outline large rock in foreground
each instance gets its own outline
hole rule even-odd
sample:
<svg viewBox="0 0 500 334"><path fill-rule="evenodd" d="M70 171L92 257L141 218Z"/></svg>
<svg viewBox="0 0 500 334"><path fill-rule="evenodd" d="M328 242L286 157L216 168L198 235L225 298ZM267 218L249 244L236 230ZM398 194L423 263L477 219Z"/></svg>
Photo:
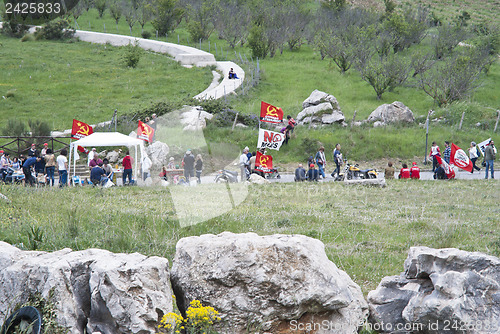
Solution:
<svg viewBox="0 0 500 334"><path fill-rule="evenodd" d="M254 233L236 234L225 232L218 235L205 235L180 239L177 245L171 275L172 284L180 309L184 311L192 300L197 299L219 311L224 325L220 329L221 333L265 332L270 333L297 333L298 328L311 328L316 324L314 333L357 333L358 327L364 320L367 314L367 306L359 286L354 283L346 273L339 269L326 256L323 243L318 240L299 235L282 235L260 236Z"/></svg>
<svg viewBox="0 0 500 334"><path fill-rule="evenodd" d="M99 332L104 334L129 333L151 334L156 332L159 316L172 311L172 302L168 268L168 260L158 257L147 257L138 253L130 254L115 254L104 250L92 249L76 252L66 249L50 253L31 251L22 251L4 242L0 242L0 324L4 321L8 313L12 311L9 306L25 302L29 296L38 292L45 298L53 291L58 324L69 329L69 333L76 334Z"/></svg>
<svg viewBox="0 0 500 334"><path fill-rule="evenodd" d="M376 108L370 115L367 120L369 122L373 122L383 125L391 123L398 123L403 122L410 123L414 122L414 116L412 111L406 106L402 102L396 101L391 104L384 104ZM375 122L382 122L378 123Z"/></svg>
<svg viewBox="0 0 500 334"><path fill-rule="evenodd" d="M398 276L385 277L377 288L368 294L371 320L381 333L462 333L487 334L500 333L500 259L477 252L467 252L456 249L433 249L425 247L412 247L404 264L405 272Z"/></svg>
<svg viewBox="0 0 500 334"><path fill-rule="evenodd" d="M297 116L297 120L298 124L311 124L316 126L319 125L327 125L335 123L345 124L345 118L340 108L337 100L334 96L318 90L314 90L311 94L302 104L303 109Z"/></svg>

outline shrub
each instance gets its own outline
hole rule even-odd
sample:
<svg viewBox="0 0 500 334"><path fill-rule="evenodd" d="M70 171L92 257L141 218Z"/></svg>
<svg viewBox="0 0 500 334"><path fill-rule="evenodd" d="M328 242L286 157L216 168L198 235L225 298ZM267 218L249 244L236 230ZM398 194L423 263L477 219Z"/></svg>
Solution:
<svg viewBox="0 0 500 334"><path fill-rule="evenodd" d="M151 32L147 31L143 31L141 34L142 38L147 39L151 38L152 35Z"/></svg>
<svg viewBox="0 0 500 334"><path fill-rule="evenodd" d="M230 109L225 109L217 113L216 112L212 122L218 127L231 127L233 124L237 113L238 112ZM258 116L252 115L238 114L237 121L239 123L241 123L251 127L258 127Z"/></svg>
<svg viewBox="0 0 500 334"><path fill-rule="evenodd" d="M10 22L4 21L3 25L0 31L3 34L11 37L20 38L25 35L29 28L27 25L14 23L15 22Z"/></svg>
<svg viewBox="0 0 500 334"><path fill-rule="evenodd" d="M129 45L125 47L125 52L123 58L123 60L126 66L134 68L138 66L137 65L140 59L143 52L142 48L141 48L136 44L138 43L134 43L134 45L130 44Z"/></svg>
<svg viewBox="0 0 500 334"><path fill-rule="evenodd" d="M32 34L26 34L21 38L21 42L34 41L35 39L34 35Z"/></svg>
<svg viewBox="0 0 500 334"><path fill-rule="evenodd" d="M7 91L5 95L6 98L14 98L15 96L16 89L12 89L8 91Z"/></svg>
<svg viewBox="0 0 500 334"><path fill-rule="evenodd" d="M40 39L53 40L63 40L68 39L73 37L75 33L75 30L71 28L69 22L63 19L61 20L50 21L41 28L37 28L35 34L35 38L39 40Z"/></svg>
<svg viewBox="0 0 500 334"><path fill-rule="evenodd" d="M2 130L2 135L7 136L24 136L26 133L26 126L24 122L18 119L9 119L6 126Z"/></svg>
<svg viewBox="0 0 500 334"><path fill-rule="evenodd" d="M50 136L51 129L49 125L46 122L38 120L30 120L32 119L28 120L28 124L31 131L31 135L32 137L37 136Z"/></svg>
<svg viewBox="0 0 500 334"><path fill-rule="evenodd" d="M252 51L252 55L254 58L258 58L262 59L266 57L269 51L268 42L264 32L264 28L258 25L254 25L251 29L248 41L249 46Z"/></svg>

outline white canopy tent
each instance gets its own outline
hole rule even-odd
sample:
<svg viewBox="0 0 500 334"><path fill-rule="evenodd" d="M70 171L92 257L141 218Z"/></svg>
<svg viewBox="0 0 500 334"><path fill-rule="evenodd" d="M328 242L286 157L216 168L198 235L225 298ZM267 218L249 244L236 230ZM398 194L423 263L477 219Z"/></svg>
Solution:
<svg viewBox="0 0 500 334"><path fill-rule="evenodd" d="M113 146L126 146L127 148L134 147L135 151L134 166L136 178L138 178L138 145L141 153L141 161L144 148L144 141L116 132L96 132L86 137L71 143L70 146L70 155L69 159L70 163L70 169L69 174L71 174L71 161L73 164L73 177L75 174L77 147L80 146L88 148L92 147Z"/></svg>

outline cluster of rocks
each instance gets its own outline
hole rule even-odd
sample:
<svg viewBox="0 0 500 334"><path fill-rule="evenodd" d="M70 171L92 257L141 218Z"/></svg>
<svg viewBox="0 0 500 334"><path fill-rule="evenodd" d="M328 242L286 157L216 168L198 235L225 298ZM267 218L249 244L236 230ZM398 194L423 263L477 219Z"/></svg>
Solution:
<svg viewBox="0 0 500 334"><path fill-rule="evenodd" d="M184 238L177 243L173 266L170 272L167 259L157 257L148 257L138 254L114 254L107 251L92 249L74 252L68 249L51 253L22 250L0 241L0 324L6 318L10 305L26 299L29 294L40 292L45 298L52 291L56 300L56 311L58 322L72 333L100 333L104 334L125 333L155 333L158 322L164 314L173 310L172 291L175 295L179 309L184 314L192 299L200 300L204 306L211 306L218 310L222 319L216 327L219 333L330 333L355 334L363 325L384 333L445 333L448 327L451 333L498 333L500 326L500 260L496 257L453 249L411 248L402 274L384 278L376 290L370 292L366 301L359 286L343 271L327 258L323 243L318 240L299 235L281 235L259 236L254 233L236 234L225 232L218 235L206 235Z"/></svg>
<svg viewBox="0 0 500 334"><path fill-rule="evenodd" d="M334 96L327 93L316 90L302 103L303 110L297 116L297 121L299 125L309 125L313 127L330 125L335 123L343 126L347 126L344 115L340 108L338 101ZM384 126L388 124L397 123L411 123L415 121L414 115L410 109L401 102L396 101L390 104L384 104L375 109L366 120L360 121L354 121L353 125L360 126L366 123L372 123L374 127Z"/></svg>

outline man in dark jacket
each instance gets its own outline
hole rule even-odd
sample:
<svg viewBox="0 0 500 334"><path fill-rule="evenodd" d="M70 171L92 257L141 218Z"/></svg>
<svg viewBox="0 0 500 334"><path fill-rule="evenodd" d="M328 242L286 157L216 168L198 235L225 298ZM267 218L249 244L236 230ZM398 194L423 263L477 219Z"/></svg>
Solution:
<svg viewBox="0 0 500 334"><path fill-rule="evenodd" d="M295 171L295 181L298 182L305 181L306 179L306 173L305 169L304 169L302 164L299 164L297 169Z"/></svg>
<svg viewBox="0 0 500 334"><path fill-rule="evenodd" d="M192 150L187 150L185 155L183 159L184 169L184 175L186 179L186 183L187 181L189 184L190 177L194 177L194 168L195 158L191 151Z"/></svg>
<svg viewBox="0 0 500 334"><path fill-rule="evenodd" d="M496 151L493 140L490 140L489 144L486 147L484 153L484 160L486 164L485 179L488 179L488 170L491 170L491 178L494 179L494 163Z"/></svg>

